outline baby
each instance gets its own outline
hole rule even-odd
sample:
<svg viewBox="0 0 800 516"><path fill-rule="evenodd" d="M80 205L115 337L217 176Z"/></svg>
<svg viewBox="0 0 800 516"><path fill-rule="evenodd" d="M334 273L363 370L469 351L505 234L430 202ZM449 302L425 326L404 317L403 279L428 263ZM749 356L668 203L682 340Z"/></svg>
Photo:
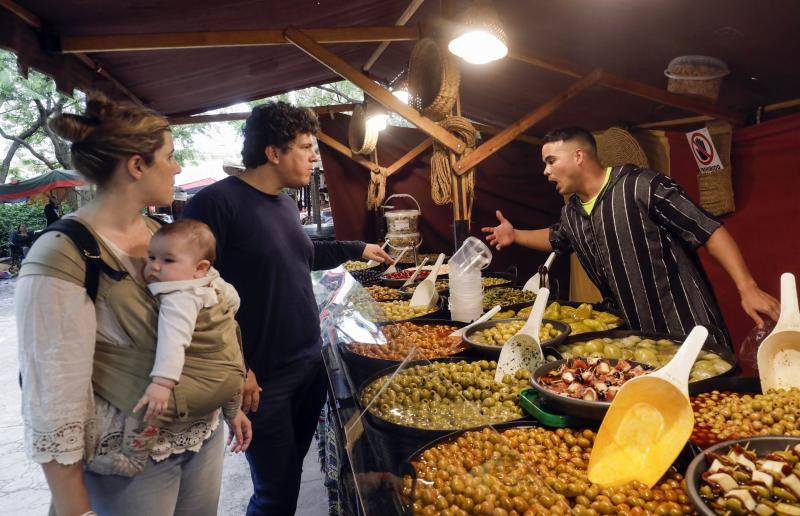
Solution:
<svg viewBox="0 0 800 516"><path fill-rule="evenodd" d="M239 307L240 299L234 287L224 281L211 265L215 258L216 241L209 227L204 223L190 219L181 219L172 224L163 226L151 239L143 275L151 293L159 299L158 335L154 366L150 374L151 382L134 408L134 413L146 406L145 421L150 421L165 413L169 406L170 399L183 374L192 381L192 372L185 371L186 353L192 343L201 311L227 302L210 320L213 328L215 321L229 319L219 324L236 325L232 318ZM212 342L210 347L198 351L196 360L213 374L203 376L199 385L213 389L222 388L223 384L229 389L231 384L241 386L235 382L243 379L243 365L238 341L228 333L224 343ZM250 435L241 435L243 413L240 412L240 392L222 406L224 415L236 437L239 451L243 451L249 443ZM208 347L209 335L218 340L226 333L212 333L198 339ZM237 346L234 354L230 348L220 354L215 354L207 349L223 349L229 346ZM213 362L219 357L219 367Z"/></svg>

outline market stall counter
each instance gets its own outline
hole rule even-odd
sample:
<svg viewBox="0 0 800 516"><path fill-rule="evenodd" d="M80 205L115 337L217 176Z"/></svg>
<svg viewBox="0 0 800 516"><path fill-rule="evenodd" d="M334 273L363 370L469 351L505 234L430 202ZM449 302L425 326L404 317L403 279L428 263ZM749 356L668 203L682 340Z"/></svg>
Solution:
<svg viewBox="0 0 800 516"><path fill-rule="evenodd" d="M711 484L700 485L698 478L707 478L695 472L688 487L684 477L693 458L704 456L704 448L728 439L800 434L798 390L760 394L758 380L729 376L737 370L735 358L715 350L701 355L695 363L689 388L696 430L671 468L652 486L634 482L619 486L600 486L588 481L587 468L602 416L625 381L663 366L682 342L682 336L650 335L630 330L609 329L604 332L587 332L544 346L548 361L535 371L520 370L495 383L496 361L472 348L468 338L454 339L451 333L465 324L450 320L444 303L434 315L410 313L393 305L380 305L386 290L365 288L342 268L313 274L313 282L320 309L324 360L330 386L324 426L326 475L336 510L342 514L691 514L739 504ZM600 316L604 325L625 325L591 305L551 303L549 312L566 331ZM792 491L781 488L757 496L757 502L767 507L793 508ZM595 416L563 409L581 404L600 407ZM739 404L749 416L738 420ZM784 456L794 468L795 453Z"/></svg>

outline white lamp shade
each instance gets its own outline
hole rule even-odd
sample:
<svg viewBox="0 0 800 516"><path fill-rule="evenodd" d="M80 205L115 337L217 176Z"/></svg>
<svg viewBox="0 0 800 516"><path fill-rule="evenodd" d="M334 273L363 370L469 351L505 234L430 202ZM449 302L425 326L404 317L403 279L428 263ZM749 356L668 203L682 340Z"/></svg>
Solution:
<svg viewBox="0 0 800 516"><path fill-rule="evenodd" d="M460 35L449 43L448 48L452 53L470 63L477 64L484 64L505 57L508 52L507 46L497 37L489 32L481 30L471 30Z"/></svg>

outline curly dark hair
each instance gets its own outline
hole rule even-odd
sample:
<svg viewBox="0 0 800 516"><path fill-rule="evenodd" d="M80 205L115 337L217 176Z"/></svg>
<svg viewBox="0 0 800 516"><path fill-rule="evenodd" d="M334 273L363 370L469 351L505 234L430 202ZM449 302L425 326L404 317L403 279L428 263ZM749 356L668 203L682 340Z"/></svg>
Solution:
<svg viewBox="0 0 800 516"><path fill-rule="evenodd" d="M584 128L575 126L556 129L549 132L542 138L543 143L549 143L563 141L578 141L588 146L594 155L597 155L597 146L596 141L591 132Z"/></svg>
<svg viewBox="0 0 800 516"><path fill-rule="evenodd" d="M265 149L269 146L275 146L283 152L287 152L289 144L300 134L308 133L315 135L319 128L319 123L315 113L309 109L294 106L284 102L271 102L254 107L243 128L244 140L242 151L242 157L244 166L249 169L265 164L267 160Z"/></svg>

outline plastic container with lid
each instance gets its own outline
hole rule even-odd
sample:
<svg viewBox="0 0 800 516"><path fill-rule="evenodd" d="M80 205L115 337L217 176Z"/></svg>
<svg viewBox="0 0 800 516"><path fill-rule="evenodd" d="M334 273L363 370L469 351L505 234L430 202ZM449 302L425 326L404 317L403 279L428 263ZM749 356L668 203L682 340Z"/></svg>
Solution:
<svg viewBox="0 0 800 516"><path fill-rule="evenodd" d="M386 241L388 241L390 246L394 248L417 247L421 244L422 239L420 233L415 232L411 233L405 232L407 233L387 233L385 236Z"/></svg>
<svg viewBox="0 0 800 516"><path fill-rule="evenodd" d="M385 210L384 215L387 222L387 234L414 233L418 233L418 223L421 213L421 209L418 203L411 195L405 194L395 194L386 199L385 209L392 209L392 211ZM417 209L409 209L393 210L394 206L387 205L391 199L397 197L406 197L411 199L417 207Z"/></svg>

